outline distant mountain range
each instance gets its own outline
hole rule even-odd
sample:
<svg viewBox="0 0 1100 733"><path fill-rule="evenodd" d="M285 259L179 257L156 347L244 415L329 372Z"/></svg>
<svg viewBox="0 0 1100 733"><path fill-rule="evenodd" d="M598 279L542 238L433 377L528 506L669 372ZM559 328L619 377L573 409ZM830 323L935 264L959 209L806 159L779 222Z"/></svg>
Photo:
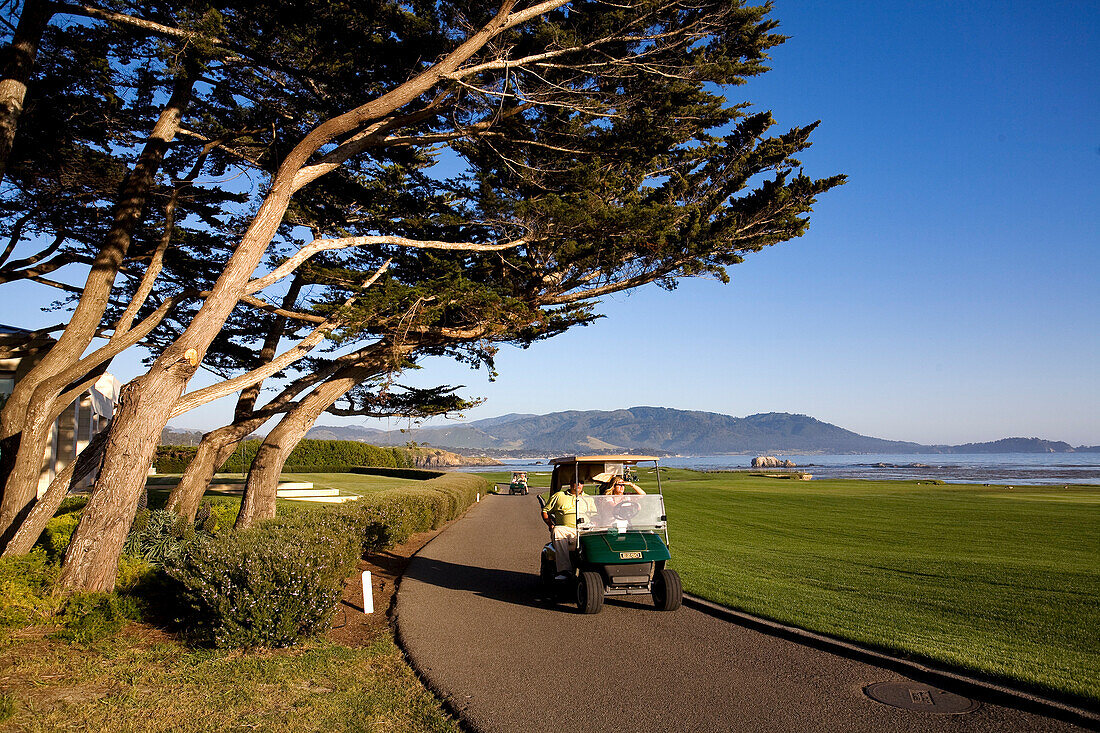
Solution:
<svg viewBox="0 0 1100 733"><path fill-rule="evenodd" d="M385 431L362 427L316 426L307 433L307 438L355 440L381 445L402 445L414 441L459 452L504 457L539 456L615 452L664 455L777 454L949 453L1072 452L1091 448L1076 448L1064 442L1027 438L1009 438L987 443L971 443L957 446L929 445L867 437L802 414L766 413L740 418L716 413L653 407L635 407L616 411L564 411L545 415L513 414L448 426L414 428L402 431Z"/></svg>

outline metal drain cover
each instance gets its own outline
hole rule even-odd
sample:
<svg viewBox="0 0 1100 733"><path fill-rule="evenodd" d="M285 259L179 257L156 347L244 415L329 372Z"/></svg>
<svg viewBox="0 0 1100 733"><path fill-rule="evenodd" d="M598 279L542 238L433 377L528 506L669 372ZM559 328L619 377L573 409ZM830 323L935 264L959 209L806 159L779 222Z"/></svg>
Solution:
<svg viewBox="0 0 1100 733"><path fill-rule="evenodd" d="M864 687L865 694L875 701L898 708L921 712L939 714L958 714L969 713L979 708L979 703L968 698L921 684L910 682L881 682Z"/></svg>

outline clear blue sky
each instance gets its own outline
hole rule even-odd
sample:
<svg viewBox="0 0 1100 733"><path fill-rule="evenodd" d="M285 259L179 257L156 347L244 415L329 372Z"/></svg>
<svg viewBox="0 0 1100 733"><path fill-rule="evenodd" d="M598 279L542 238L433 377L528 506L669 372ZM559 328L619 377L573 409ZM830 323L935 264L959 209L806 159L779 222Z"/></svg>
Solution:
<svg viewBox="0 0 1100 733"><path fill-rule="evenodd" d="M488 398L468 419L511 413L653 405L743 415L769 411L801 412L867 435L932 443L957 443L1020 436L1065 440L1075 444L1100 444L1100 70L1100 4L1093 2L820 2L777 0L774 13L789 41L774 51L772 71L733 93L773 112L781 127L823 120L802 163L815 178L843 171L851 181L821 198L808 235L751 257L731 271L731 285L692 280L671 293L651 289L607 300L604 321L524 350L502 349L496 383L461 367L424 368L415 380L468 384L468 392Z"/></svg>
<svg viewBox="0 0 1100 733"><path fill-rule="evenodd" d="M867 435L929 443L958 443L1021 436L1100 445L1100 34L1100 2L881 2L777 0L774 13L789 41L773 51L773 71L733 91L736 98L773 111L781 129L821 119L812 149L800 158L814 178L845 172L850 182L820 199L808 235L751 257L731 270L732 284L690 280L670 294L653 288L606 300L602 321L524 350L505 347L498 357L498 380L440 360L402 381L417 384L466 384L466 394L488 398L466 418L575 409L617 409L641 404L743 415L771 411L804 413ZM214 427L231 409L215 405L172 421L177 427ZM135 358L111 369L124 380L137 372ZM385 428L388 422L349 421Z"/></svg>

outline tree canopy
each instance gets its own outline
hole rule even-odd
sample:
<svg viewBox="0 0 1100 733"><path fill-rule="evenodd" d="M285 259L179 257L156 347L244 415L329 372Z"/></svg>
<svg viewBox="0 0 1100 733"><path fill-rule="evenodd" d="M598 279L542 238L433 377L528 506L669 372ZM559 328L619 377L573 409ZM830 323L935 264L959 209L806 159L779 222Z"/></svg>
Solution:
<svg viewBox="0 0 1100 733"><path fill-rule="evenodd" d="M10 243L0 259L0 283L26 279L60 290L76 308L49 355L17 387L0 416L1 529L10 534L34 513L30 481L54 416L91 370L123 349L144 343L151 353L150 372L128 384L103 448L105 457L89 507L71 545L61 583L74 588L107 588L157 434L172 414L282 375L289 386L260 408L254 393L238 405L237 432L271 414L284 416L257 455L249 487L260 518L274 507L262 499L291 447L322 411L384 406L387 392L372 388L425 357L443 355L490 365L498 343L530 344L597 317L600 297L652 283L672 289L680 277L719 277L750 253L803 234L815 198L844 179L807 177L797 159L817 123L772 134L773 116L734 99L737 85L766 70L768 49L783 41L769 7L718 0L432 2L178 2L70 6L26 0L0 73L26 87L26 101L0 108L0 132L14 129L0 200L0 230ZM232 380L187 394L186 385L201 362ZM431 393L413 394L393 403L432 410ZM323 341L338 350L328 356L306 356ZM58 279L63 267L86 273Z"/></svg>

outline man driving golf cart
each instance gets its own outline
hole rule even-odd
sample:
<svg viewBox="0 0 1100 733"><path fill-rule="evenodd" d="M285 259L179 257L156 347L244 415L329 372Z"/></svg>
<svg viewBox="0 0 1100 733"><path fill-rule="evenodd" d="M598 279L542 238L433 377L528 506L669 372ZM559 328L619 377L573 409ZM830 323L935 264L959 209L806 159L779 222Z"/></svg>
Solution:
<svg viewBox="0 0 1100 733"><path fill-rule="evenodd" d="M673 610L681 605L682 593L679 575L664 566L669 559L667 524L658 470L656 493L646 494L636 487L637 494L615 493L615 484L623 482L624 469L645 462L658 463L655 457L622 455L567 456L552 460L553 470L549 500L539 496L544 520L551 529L553 540L542 549L541 578L551 590L561 590L574 583L578 608L584 613L597 613L607 595L651 594L658 610ZM609 486L613 493L596 496L583 495L583 483L597 481Z"/></svg>

